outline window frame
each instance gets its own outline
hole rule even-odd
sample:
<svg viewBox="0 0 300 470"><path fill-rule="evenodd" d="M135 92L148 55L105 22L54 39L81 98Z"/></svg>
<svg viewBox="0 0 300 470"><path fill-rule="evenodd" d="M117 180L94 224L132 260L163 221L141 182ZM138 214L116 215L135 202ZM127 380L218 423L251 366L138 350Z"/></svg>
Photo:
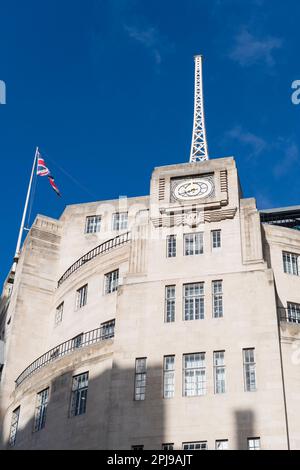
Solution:
<svg viewBox="0 0 300 470"><path fill-rule="evenodd" d="M204 254L204 232L190 232L192 233L187 233L183 234L183 255L186 256L194 256ZM199 237L199 240L196 239ZM188 238L190 238L189 242ZM188 246L189 243L189 248Z"/></svg>
<svg viewBox="0 0 300 470"><path fill-rule="evenodd" d="M223 291L223 280L213 280L211 285L212 289L212 314L213 318L223 318L224 316L224 312ZM220 290L215 289L215 285L216 287L218 285L222 286Z"/></svg>
<svg viewBox="0 0 300 470"><path fill-rule="evenodd" d="M215 442L215 450L229 450L229 440L227 439L217 439ZM221 448L221 449L217 447L218 443L222 443L222 444L226 443L227 447L224 449L225 448Z"/></svg>
<svg viewBox="0 0 300 470"><path fill-rule="evenodd" d="M104 294L107 295L117 291L119 286L119 278L120 280L119 273L119 268L104 274ZM116 274L115 278L113 275L116 273Z"/></svg>
<svg viewBox="0 0 300 470"><path fill-rule="evenodd" d="M174 450L174 443L162 443L162 450L168 451L170 450Z"/></svg>
<svg viewBox="0 0 300 470"><path fill-rule="evenodd" d="M12 412L9 437L8 442L9 447L13 447L16 445L16 441L18 432L18 430L20 415L21 406L19 404L19 406L15 408Z"/></svg>
<svg viewBox="0 0 300 470"><path fill-rule="evenodd" d="M257 377L256 368L255 353L255 349L256 348L253 347L249 348L243 348L243 364L244 386L244 391L247 392L256 392L257 390ZM248 355L250 352L250 350L253 354L253 361L248 361L246 355L246 351ZM255 383L254 389L251 383L251 375L254 370L254 385Z"/></svg>
<svg viewBox="0 0 300 470"><path fill-rule="evenodd" d="M165 287L165 303L164 322L167 323L173 323L175 322L176 314L176 285L168 285L166 286ZM173 290L173 296L171 291L171 290Z"/></svg>
<svg viewBox="0 0 300 470"><path fill-rule="evenodd" d="M286 318L287 316L287 322L289 323L300 324L300 304L295 302L292 302L288 301L287 304L287 308L286 312L287 312Z"/></svg>
<svg viewBox="0 0 300 470"><path fill-rule="evenodd" d="M206 441L192 441L190 442L183 442L182 445L182 450L208 450L208 442ZM205 448L196 448L196 446L198 446L203 447L201 446L205 445Z"/></svg>
<svg viewBox="0 0 300 470"><path fill-rule="evenodd" d="M57 326L62 323L64 308L64 301L63 301L56 307L55 316L55 326Z"/></svg>
<svg viewBox="0 0 300 470"><path fill-rule="evenodd" d="M251 438L247 438L247 449L250 450L261 450L261 441L260 437L249 437ZM250 446L251 441L253 441L254 445L255 446ZM259 447L256 447L256 442L258 442Z"/></svg>
<svg viewBox="0 0 300 470"><path fill-rule="evenodd" d="M50 392L50 388L49 386L37 393L36 398L36 403L34 421L33 432L37 432L41 430L45 427L47 414L47 410L49 402Z"/></svg>
<svg viewBox="0 0 300 470"><path fill-rule="evenodd" d="M206 352L197 352L195 353L191 353L183 354L183 362L182 366L183 372L182 384L184 397L196 397L203 396L207 394L207 386L206 363ZM186 357L194 357L194 359L190 361L192 364L197 361L195 357L199 356L200 365L197 368L196 366L186 367L187 362L186 361ZM194 393L188 393L191 389ZM188 377L192 378L192 380L187 380ZM192 387L187 385L191 385L192 383ZM201 380L198 379L199 376Z"/></svg>
<svg viewBox="0 0 300 470"><path fill-rule="evenodd" d="M171 399L175 397L175 356L174 354L172 355L165 355L163 358L163 398L166 399ZM171 362L173 367L171 368L168 367L168 359L171 359Z"/></svg>
<svg viewBox="0 0 300 470"><path fill-rule="evenodd" d="M84 334L83 332L82 332L71 339L72 343L72 349L76 349L81 348L83 344Z"/></svg>
<svg viewBox="0 0 300 470"><path fill-rule="evenodd" d="M205 318L205 284L202 280L201 282L189 283L183 284L183 321L204 320ZM193 287L194 292L187 295L187 288L192 289ZM196 288L199 289L199 293L195 292Z"/></svg>
<svg viewBox="0 0 300 470"><path fill-rule="evenodd" d="M90 234L99 233L101 230L101 223L102 219L101 215L93 215L89 216L86 216L85 229L85 234Z"/></svg>
<svg viewBox="0 0 300 470"><path fill-rule="evenodd" d="M86 413L89 378L89 370L72 376L72 384L71 393L70 406L69 417L73 418L74 417L82 415ZM82 381L78 382L78 377L83 377ZM84 386L80 386L83 382ZM77 386L75 389L75 385Z"/></svg>
<svg viewBox="0 0 300 470"><path fill-rule="evenodd" d="M128 211L122 211L120 212L116 212L112 214L112 231L128 230Z"/></svg>
<svg viewBox="0 0 300 470"><path fill-rule="evenodd" d="M295 275L296 276L300 276L300 254L292 252L284 251L282 251L283 269L285 274Z"/></svg>
<svg viewBox="0 0 300 470"><path fill-rule="evenodd" d="M225 354L225 350L220 350L216 351L213 351L213 356L214 388L214 393L218 395L218 394L222 394L226 393L226 373ZM223 376L222 380L218 379L218 374L220 370L222 370L223 368ZM222 354L222 358L221 358L222 363L220 365L217 361L221 359L216 355L219 355ZM219 388L219 383L222 383L221 388Z"/></svg>
<svg viewBox="0 0 300 470"><path fill-rule="evenodd" d="M144 401L146 397L147 374L147 357L139 357L135 359L135 367L134 388L134 401ZM141 370L139 370L139 361L143 361Z"/></svg>
<svg viewBox="0 0 300 470"><path fill-rule="evenodd" d="M215 250L221 249L222 248L221 229L213 229L215 230L211 230L211 245L212 251Z"/></svg>
<svg viewBox="0 0 300 470"><path fill-rule="evenodd" d="M109 339L114 337L115 333L115 319L113 319L101 323L100 325L101 331L101 339ZM105 334L104 332L107 328L107 332Z"/></svg>
<svg viewBox="0 0 300 470"><path fill-rule="evenodd" d="M173 258L177 256L177 238L176 234L171 234L166 236L166 257L169 258Z"/></svg>
<svg viewBox="0 0 300 470"><path fill-rule="evenodd" d="M88 283L86 283L76 290L75 310L77 311L81 309L85 306L87 305L88 291Z"/></svg>

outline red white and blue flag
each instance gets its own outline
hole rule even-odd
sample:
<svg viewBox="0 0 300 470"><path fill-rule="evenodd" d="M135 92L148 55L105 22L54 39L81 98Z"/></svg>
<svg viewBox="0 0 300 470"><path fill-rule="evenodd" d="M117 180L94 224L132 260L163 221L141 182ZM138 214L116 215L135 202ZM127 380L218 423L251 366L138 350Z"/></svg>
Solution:
<svg viewBox="0 0 300 470"><path fill-rule="evenodd" d="M37 157L38 161L37 166L37 175L42 176L47 176L50 174L50 170L47 167L44 160L41 156L39 152L37 152Z"/></svg>
<svg viewBox="0 0 300 470"><path fill-rule="evenodd" d="M58 196L61 196L60 192L58 188L55 183L54 178L51 173L40 153L37 150L37 175L40 176L47 176L50 184L51 186Z"/></svg>
<svg viewBox="0 0 300 470"><path fill-rule="evenodd" d="M53 176L49 175L48 176L49 182L51 186L58 196L61 196L61 194L58 188L55 183Z"/></svg>

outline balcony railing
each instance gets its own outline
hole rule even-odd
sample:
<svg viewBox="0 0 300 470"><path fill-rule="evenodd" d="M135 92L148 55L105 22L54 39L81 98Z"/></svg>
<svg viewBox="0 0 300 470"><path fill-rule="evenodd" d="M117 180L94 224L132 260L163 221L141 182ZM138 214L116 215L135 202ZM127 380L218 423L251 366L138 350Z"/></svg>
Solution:
<svg viewBox="0 0 300 470"><path fill-rule="evenodd" d="M278 307L279 314L279 318L281 322L285 322L289 323L298 324L300 325L300 304L299 307L290 307L286 308L282 307Z"/></svg>
<svg viewBox="0 0 300 470"><path fill-rule="evenodd" d="M117 236L109 240L108 240L94 248L80 258L68 268L68 269L58 281L58 287L76 271L82 266L96 257L101 254L104 254L112 249L124 244L130 241L130 231L125 233Z"/></svg>
<svg viewBox="0 0 300 470"><path fill-rule="evenodd" d="M90 331L77 336L53 348L38 358L27 367L18 377L15 382L17 387L26 379L42 368L51 363L55 360L86 346L97 343L110 338L114 338L114 321L102 327Z"/></svg>

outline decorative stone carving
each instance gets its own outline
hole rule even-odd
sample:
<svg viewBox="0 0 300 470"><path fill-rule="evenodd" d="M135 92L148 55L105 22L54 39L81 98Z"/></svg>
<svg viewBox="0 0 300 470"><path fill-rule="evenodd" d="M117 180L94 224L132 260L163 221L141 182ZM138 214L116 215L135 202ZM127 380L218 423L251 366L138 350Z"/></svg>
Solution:
<svg viewBox="0 0 300 470"><path fill-rule="evenodd" d="M206 223L217 222L228 219L233 219L237 211L237 207L232 209L227 209L211 211L194 211L184 212L173 215L162 215L161 217L153 218L151 220L155 228L162 227L170 227L184 225L193 226L197 226L206 222Z"/></svg>

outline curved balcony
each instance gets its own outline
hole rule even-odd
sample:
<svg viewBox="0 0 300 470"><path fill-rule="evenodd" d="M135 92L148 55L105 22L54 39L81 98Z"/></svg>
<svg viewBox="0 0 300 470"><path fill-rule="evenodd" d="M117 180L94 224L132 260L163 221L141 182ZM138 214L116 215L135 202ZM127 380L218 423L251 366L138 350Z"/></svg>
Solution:
<svg viewBox="0 0 300 470"><path fill-rule="evenodd" d="M55 360L86 346L97 343L104 340L109 339L114 337L114 321L112 321L107 323L107 325L101 327L82 334L63 343L53 348L38 358L27 367L18 377L15 381L17 387L25 380L39 370Z"/></svg>
<svg viewBox="0 0 300 470"><path fill-rule="evenodd" d="M127 243L131 240L130 235L130 231L125 233L117 236L109 240L108 240L91 250L80 258L68 268L68 269L58 281L58 287L75 272L81 267L96 257L100 255L108 252L112 249Z"/></svg>

